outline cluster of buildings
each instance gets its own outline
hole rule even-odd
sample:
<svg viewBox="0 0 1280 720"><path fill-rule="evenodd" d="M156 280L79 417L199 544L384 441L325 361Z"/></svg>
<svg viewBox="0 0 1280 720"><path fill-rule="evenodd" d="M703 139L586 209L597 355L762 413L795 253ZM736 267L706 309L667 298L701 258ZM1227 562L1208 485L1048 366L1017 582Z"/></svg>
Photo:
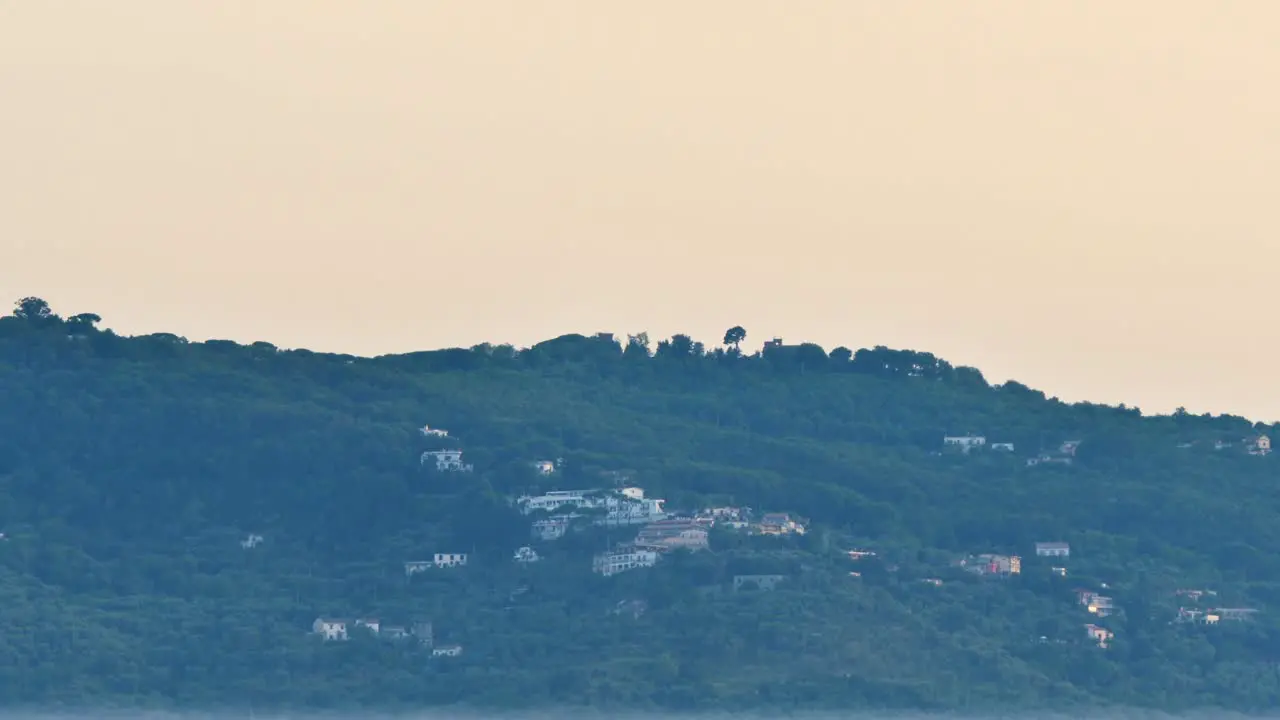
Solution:
<svg viewBox="0 0 1280 720"><path fill-rule="evenodd" d="M592 571L606 576L642 567L653 567L664 554L679 550L698 551L708 549L709 530L718 524L731 529L747 530L760 535L778 535L805 534L805 524L785 513L765 513L758 522L752 522L750 510L745 508L707 508L689 517L672 517L645 524L633 540L596 555L593 560Z"/></svg>
<svg viewBox="0 0 1280 720"><path fill-rule="evenodd" d="M979 450L986 449L999 452L1015 453L1015 445L1010 442L995 442L988 444L986 437L979 435L966 435L962 436L944 436L943 441L944 449L956 450L966 454ZM1026 460L1027 466L1035 466L1045 463L1072 464L1076 451L1081 442L1077 440L1069 440L1061 443L1055 451L1042 451Z"/></svg>
<svg viewBox="0 0 1280 720"><path fill-rule="evenodd" d="M1257 608L1241 607L1234 608L1213 606L1209 607L1200 607L1202 599L1217 597L1217 592L1210 590L1194 590L1185 589L1176 591L1174 595L1193 605L1189 606L1180 606L1174 621L1176 623L1193 623L1215 625L1221 622L1243 622L1251 619L1259 612Z"/></svg>
<svg viewBox="0 0 1280 720"><path fill-rule="evenodd" d="M1247 454L1255 456L1268 456L1272 450L1272 444L1268 435L1257 435L1241 438L1240 445ZM1214 444L1214 451L1221 451L1234 447L1235 443L1223 440L1217 440ZM1180 447L1192 447L1194 442L1180 444Z"/></svg>
<svg viewBox="0 0 1280 720"><path fill-rule="evenodd" d="M1013 453L1015 448L1013 443L1003 442L988 443L986 437L979 435L966 435L962 436L944 436L943 441L943 448L958 451L965 454L984 449ZM1214 451L1222 451L1239 446L1250 456L1266 456L1272 453L1272 441L1266 434L1246 436L1238 442L1220 439L1213 442ZM1081 440L1068 440L1062 442L1055 450L1040 452L1026 459L1026 465L1057 464L1069 465L1073 463ZM1198 444L1194 441L1185 441L1178 444L1179 448L1192 448Z"/></svg>
<svg viewBox="0 0 1280 720"><path fill-rule="evenodd" d="M380 620L373 618L350 619L325 617L317 617L312 626L312 632L326 642L344 642L350 640L353 633L363 631L381 639L401 641L414 640L430 648L434 657L455 657L462 654L462 646L454 644L440 645L435 642L432 622L419 622L408 625L389 626L381 624Z"/></svg>
<svg viewBox="0 0 1280 720"><path fill-rule="evenodd" d="M663 499L646 498L642 488L628 487L619 490L589 490L551 491L539 496L521 496L514 501L525 516L536 512L551 513L533 522L532 533L536 539L546 541L563 537L574 519L590 516L595 524L613 527L645 524L666 519L669 515L665 509Z"/></svg>
<svg viewBox="0 0 1280 720"><path fill-rule="evenodd" d="M593 556L592 571L604 577L656 565L662 556L677 550L701 551L709 548L709 530L717 525L763 535L805 534L805 522L784 513L766 513L756 519L749 508L725 507L709 508L687 515L667 511L664 499L647 497L641 487L628 486L615 490L554 490L538 495L523 495L513 501L524 515L538 514L530 526L533 539L550 542L565 535L576 520L610 528L639 526L635 538ZM317 619L312 630L327 640L346 640L350 627L365 628L376 635L393 638L416 637L433 647L433 655L460 655L461 646L433 646L429 624L410 627L381 627L376 620ZM955 565L978 575L1004 577L1022 573L1021 556L987 553L959 559ZM1258 611L1252 608L1216 608L1180 607L1175 622L1213 623L1246 620ZM944 436L943 448L967 454L981 450L1014 453L1013 442L989 442L983 435ZM472 465L464 462L461 449L424 451L419 461L443 472L472 472ZM432 559L404 563L406 577L433 569L466 566L468 557L465 553L436 553ZM1072 464L1081 441L1068 439L1052 450L1026 458L1026 465ZM1077 588L1077 600L1092 617L1101 620L1117 611L1112 597ZM1070 556L1070 545L1064 542L1036 542L1036 557L1067 560ZM736 576L733 589L747 586L771 589L785 576ZM1241 442L1248 455L1270 455L1272 443L1266 435L1246 438ZM1089 639L1105 649L1116 634L1092 621L1084 626ZM529 464L537 475L550 476L560 471L563 460L537 460ZM520 547L512 554L515 562L528 563L540 560L533 547ZM424 426L419 430L424 437L449 438L449 431ZM876 556L872 550L850 550L849 557L854 560ZM1180 595L1196 603L1206 591L1179 591ZM263 540L253 534L241 544L250 548ZM1050 568L1055 575L1066 577L1066 564ZM1233 443L1218 441L1215 450L1231 447ZM940 578L927 578L924 582L941 586ZM628 478L616 473L618 482Z"/></svg>
<svg viewBox="0 0 1280 720"><path fill-rule="evenodd" d="M538 495L524 495L513 500L522 514L538 516L531 523L531 536L538 541L553 541L565 535L577 521L611 528L639 527L635 538L596 555L592 563L593 572L606 576L633 569L653 566L663 554L682 549L696 551L709 548L709 529L716 525L766 535L804 534L804 522L784 513L766 513L755 522L750 509L733 507L708 508L686 517L667 511L664 499L647 497L642 487L626 486L619 489L555 490ZM420 463L441 472L471 472L474 466L464 461L462 449L425 450L420 457ZM403 564L406 577L433 569L465 566L469 557L464 553L437 553L432 559L410 561ZM529 465L539 476L550 476L560 471L563 460L535 460ZM531 546L515 550L513 560L517 562L535 562L540 558ZM438 440L452 437L447 430L424 425L419 431L425 437ZM623 482L627 477L620 473L605 473L606 479Z"/></svg>
<svg viewBox="0 0 1280 720"><path fill-rule="evenodd" d="M1022 570L1022 558L1018 555L1008 555L988 553L968 556L957 561L953 564L975 574L982 575L1006 576L1020 574ZM1037 557L1066 559L1070 557L1070 544L1063 542L1035 542L1034 549ZM1054 567L1050 569L1054 574L1066 577L1066 567Z"/></svg>

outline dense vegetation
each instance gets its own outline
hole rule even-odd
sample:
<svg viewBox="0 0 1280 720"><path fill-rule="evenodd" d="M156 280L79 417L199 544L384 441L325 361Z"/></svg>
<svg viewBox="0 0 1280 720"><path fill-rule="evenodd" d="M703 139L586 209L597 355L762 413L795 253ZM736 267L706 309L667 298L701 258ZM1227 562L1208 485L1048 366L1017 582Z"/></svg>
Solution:
<svg viewBox="0 0 1280 720"><path fill-rule="evenodd" d="M1277 458L1242 453L1240 438L1273 430L1237 417L1145 416L1136 408L1061 403L1015 382L990 387L980 373L919 352L772 344L756 355L737 351L746 333L735 327L714 350L679 334L651 348L647 337L565 336L525 349L491 345L368 359L161 335L126 338L100 328L96 314L59 317L42 300L27 298L0 325L0 696L8 704L314 707L439 705L653 707L696 709L811 707L982 708L1120 703L1161 707L1272 708L1280 698L1280 614L1267 611L1280 596ZM709 552L672 554L655 567L603 578L590 572L591 555L621 538L592 528L537 547L541 563L515 564L512 550L530 544L529 523L508 501L516 493L603 485L603 471L622 471L672 509L731 504L796 514L810 523L804 537L761 537L715 528ZM436 641L462 644L461 657L433 657L429 647L354 634L350 642L324 642L309 632L316 616L379 617L386 623L433 622ZM1261 609L1252 622L1174 623L1184 587L1218 592L1210 604ZM476 471L447 474L419 464L423 422L450 430ZM1105 588L1120 610L1099 622L1116 635L1106 650L1089 640L1075 590ZM985 579L952 565L957 558L986 552L1022 555L1020 575ZM469 566L406 578L401 564L437 552L469 552ZM972 433L1015 445L1016 452L943 452L942 437ZM786 573L776 590L731 592L734 574ZM1026 459L1080 439L1074 463L1028 466ZM1036 558L1036 541L1070 541L1070 560ZM559 473L539 477L528 461L563 457ZM648 604L644 614L610 612L630 599ZM856 546L878 554L855 562L844 552ZM239 542L253 532L264 540L252 549Z"/></svg>

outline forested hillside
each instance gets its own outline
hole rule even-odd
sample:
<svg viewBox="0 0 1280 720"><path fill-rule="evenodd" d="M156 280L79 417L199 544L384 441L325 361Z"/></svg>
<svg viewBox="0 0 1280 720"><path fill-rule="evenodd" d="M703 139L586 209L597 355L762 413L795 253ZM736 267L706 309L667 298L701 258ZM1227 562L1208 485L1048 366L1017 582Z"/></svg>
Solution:
<svg viewBox="0 0 1280 720"><path fill-rule="evenodd" d="M869 707L955 709L1102 704L1260 709L1280 703L1280 474L1268 444L1276 429L1230 416L1145 416L1136 408L1063 403L1016 382L990 386L980 373L922 352L767 343L762 353L742 354L743 328L731 328L720 343L567 335L523 350L500 344L366 359L226 341L190 342L176 334L119 337L90 312L63 318L37 298L26 298L0 324L0 696L6 704L288 708L405 707L446 704L704 709ZM631 542L640 528L600 524L587 509L557 539L534 539L530 525L555 513L523 511L523 495L638 487L707 537L707 550L662 549L655 564L607 576L593 572L593 556ZM440 466L424 451L461 450L464 469ZM345 622L342 639L314 633L317 618ZM467 555L465 566L438 566L436 554ZM727 522L708 508L733 508L741 522ZM539 559L524 563L513 554L524 546ZM779 529L781 513L806 532Z"/></svg>

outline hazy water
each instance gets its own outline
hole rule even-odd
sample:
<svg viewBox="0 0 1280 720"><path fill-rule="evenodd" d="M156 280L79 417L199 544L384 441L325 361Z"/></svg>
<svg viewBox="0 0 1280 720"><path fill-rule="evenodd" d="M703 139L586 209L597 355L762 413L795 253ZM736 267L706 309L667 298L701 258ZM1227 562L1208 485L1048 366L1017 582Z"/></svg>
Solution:
<svg viewBox="0 0 1280 720"><path fill-rule="evenodd" d="M0 712L0 720L246 720L250 716L254 720L722 720L777 720L781 717L793 717L797 720L1280 720L1280 714L1249 715L1220 711L1200 711L1177 715L1145 710L1088 711L1081 714L1043 714L1039 712L1013 712L1009 714L968 715L950 714L921 714L917 712L796 712L792 714L736 712L709 712L705 714L667 714L663 712L637 712L633 714L579 710L514 712L476 712L446 710L397 714L354 714L346 712L253 712L247 709L242 712L134 712L116 710L67 712Z"/></svg>

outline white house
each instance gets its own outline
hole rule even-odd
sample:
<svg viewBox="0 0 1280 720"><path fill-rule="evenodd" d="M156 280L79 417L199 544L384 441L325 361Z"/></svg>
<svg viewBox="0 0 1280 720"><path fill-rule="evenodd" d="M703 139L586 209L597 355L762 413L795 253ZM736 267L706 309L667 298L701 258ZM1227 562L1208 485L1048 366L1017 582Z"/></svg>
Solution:
<svg viewBox="0 0 1280 720"><path fill-rule="evenodd" d="M251 549L256 547L264 541L264 539L261 535L255 534L249 534L240 544L243 549Z"/></svg>
<svg viewBox="0 0 1280 720"><path fill-rule="evenodd" d="M447 430L432 428L425 424L420 430L421 434L427 437L447 437L449 434Z"/></svg>
<svg viewBox="0 0 1280 720"><path fill-rule="evenodd" d="M449 450L425 451L420 457L420 463L424 465L433 460L437 471L469 472L473 470L473 466L462 461L462 450L454 449Z"/></svg>
<svg viewBox="0 0 1280 720"><path fill-rule="evenodd" d="M1013 443L1002 442L1000 443L993 443L989 446L993 451L1012 452L1016 451Z"/></svg>
<svg viewBox="0 0 1280 720"><path fill-rule="evenodd" d="M1268 435L1260 435L1246 439L1245 443L1248 454L1253 455L1262 456L1269 455L1271 451L1271 441Z"/></svg>
<svg viewBox="0 0 1280 720"><path fill-rule="evenodd" d="M432 653L433 657L456 657L461 655L463 649L461 645L441 645L433 648Z"/></svg>
<svg viewBox="0 0 1280 720"><path fill-rule="evenodd" d="M550 460L539 460L532 463L531 464L534 470L539 474L544 476L553 474L556 470L556 464Z"/></svg>
<svg viewBox="0 0 1280 720"><path fill-rule="evenodd" d="M537 553L530 547L525 546L520 548L515 551L513 558L516 562L527 563L536 562L540 559Z"/></svg>
<svg viewBox="0 0 1280 720"><path fill-rule="evenodd" d="M592 490L551 491L539 496L522 496L516 500L523 514L528 514L537 511L554 511L567 506L578 509L605 509L605 515L594 522L605 525L629 525L644 524L664 519L668 516L663 506L665 500L645 497L643 488L629 487L616 492Z"/></svg>
<svg viewBox="0 0 1280 720"><path fill-rule="evenodd" d="M986 446L986 438L982 436L946 436L944 439L944 446L957 448L967 453L974 449Z"/></svg>
<svg viewBox="0 0 1280 720"><path fill-rule="evenodd" d="M353 622L356 628L366 628L373 634L379 634L381 627L379 619L373 618L368 618L364 619L358 619Z"/></svg>
<svg viewBox="0 0 1280 720"><path fill-rule="evenodd" d="M438 568L451 567L458 567L467 565L468 555L464 553L436 553L433 560L434 566Z"/></svg>
<svg viewBox="0 0 1280 720"><path fill-rule="evenodd" d="M592 571L605 577L633 569L645 567L652 567L657 563L659 552L652 550L623 546L614 550L598 554L593 559Z"/></svg>
<svg viewBox="0 0 1280 720"><path fill-rule="evenodd" d="M1070 547L1068 543L1062 542L1036 542L1035 547L1036 555L1040 557L1070 557Z"/></svg>
<svg viewBox="0 0 1280 720"><path fill-rule="evenodd" d="M313 623L313 633L320 635L325 641L344 641L348 639L348 620L319 617Z"/></svg>
<svg viewBox="0 0 1280 720"><path fill-rule="evenodd" d="M520 507L523 514L528 514L538 510L553 511L563 506L579 507L588 507L590 502L587 497L589 491L575 491L550 491L540 496L523 496L517 499L517 503Z"/></svg>
<svg viewBox="0 0 1280 720"><path fill-rule="evenodd" d="M664 507L664 500L655 498L624 498L613 498L607 505L607 512L605 516L597 520L595 524L600 524L612 526L645 524L663 520L669 517Z"/></svg>

